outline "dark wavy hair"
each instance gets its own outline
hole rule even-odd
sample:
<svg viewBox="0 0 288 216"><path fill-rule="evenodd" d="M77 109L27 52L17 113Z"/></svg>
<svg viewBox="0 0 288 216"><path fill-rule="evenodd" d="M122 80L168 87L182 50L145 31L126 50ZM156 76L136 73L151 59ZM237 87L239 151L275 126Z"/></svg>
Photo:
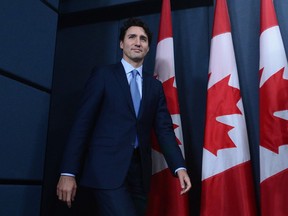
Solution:
<svg viewBox="0 0 288 216"><path fill-rule="evenodd" d="M137 18L130 18L124 22L122 27L120 29L120 33L119 37L120 41L123 41L127 30L131 27L134 26L142 27L147 35L148 39L148 40L149 47L152 41L152 33L149 28L141 19Z"/></svg>

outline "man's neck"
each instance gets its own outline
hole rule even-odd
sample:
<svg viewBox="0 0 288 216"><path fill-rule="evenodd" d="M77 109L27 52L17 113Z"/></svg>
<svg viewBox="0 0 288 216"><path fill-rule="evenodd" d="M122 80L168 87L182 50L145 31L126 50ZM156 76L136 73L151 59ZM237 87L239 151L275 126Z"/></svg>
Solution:
<svg viewBox="0 0 288 216"><path fill-rule="evenodd" d="M123 58L127 63L131 64L134 68L138 68L139 67L143 64L143 60L142 60L138 62L139 61L134 61L130 59L124 58L123 56Z"/></svg>

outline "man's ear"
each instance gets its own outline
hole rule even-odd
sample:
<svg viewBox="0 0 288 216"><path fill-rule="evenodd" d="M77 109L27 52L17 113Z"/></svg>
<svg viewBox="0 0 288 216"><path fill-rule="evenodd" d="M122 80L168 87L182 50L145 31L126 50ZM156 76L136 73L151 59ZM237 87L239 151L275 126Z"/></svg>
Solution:
<svg viewBox="0 0 288 216"><path fill-rule="evenodd" d="M120 48L123 49L123 43L124 42L120 41Z"/></svg>

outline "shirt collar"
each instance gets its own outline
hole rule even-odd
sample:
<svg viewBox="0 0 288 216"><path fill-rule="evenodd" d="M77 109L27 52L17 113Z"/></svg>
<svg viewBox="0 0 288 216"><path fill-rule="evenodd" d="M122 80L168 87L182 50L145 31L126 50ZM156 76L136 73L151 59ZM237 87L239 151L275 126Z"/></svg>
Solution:
<svg viewBox="0 0 288 216"><path fill-rule="evenodd" d="M139 66L141 67L135 68L125 60L124 60L122 57L121 62L124 68L126 75L128 75L131 71L135 69L139 72L141 78L142 76L143 65Z"/></svg>

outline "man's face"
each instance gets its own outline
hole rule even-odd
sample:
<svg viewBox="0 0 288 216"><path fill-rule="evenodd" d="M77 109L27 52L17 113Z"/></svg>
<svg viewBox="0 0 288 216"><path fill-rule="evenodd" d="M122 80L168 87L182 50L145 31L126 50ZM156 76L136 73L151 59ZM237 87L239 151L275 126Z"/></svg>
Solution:
<svg viewBox="0 0 288 216"><path fill-rule="evenodd" d="M148 52L149 51L149 47L148 38L143 28L142 27L134 26L130 26L132 27L128 28L124 37L123 41L120 41L120 47L123 51L123 57L128 63L133 64L142 64L144 60L144 58Z"/></svg>

